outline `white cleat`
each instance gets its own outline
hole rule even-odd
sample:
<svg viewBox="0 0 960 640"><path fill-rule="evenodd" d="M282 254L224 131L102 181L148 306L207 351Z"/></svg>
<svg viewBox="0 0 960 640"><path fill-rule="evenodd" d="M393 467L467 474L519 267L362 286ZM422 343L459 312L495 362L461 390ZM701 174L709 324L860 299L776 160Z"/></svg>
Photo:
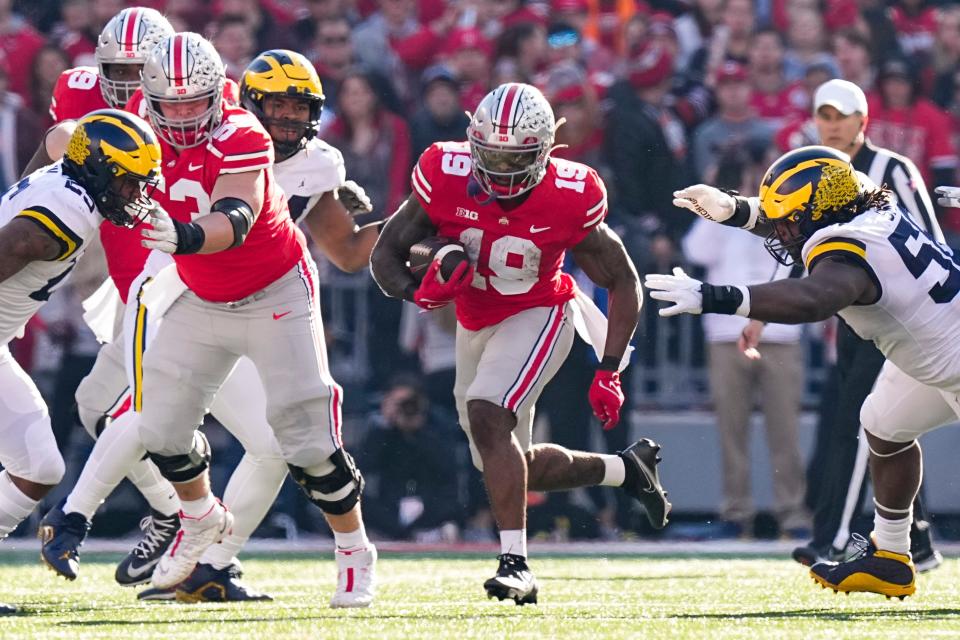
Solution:
<svg viewBox="0 0 960 640"><path fill-rule="evenodd" d="M377 558L376 548L371 544L365 548L353 550L346 550L336 549L335 555L338 571L338 578L337 589L330 602L330 608L357 608L370 606L373 600L375 591L375 566Z"/></svg>
<svg viewBox="0 0 960 640"><path fill-rule="evenodd" d="M215 505L204 516L197 518L186 516L180 511L181 528L173 542L158 562L152 576L152 586L158 589L170 589L190 576L203 553L212 544L219 543L232 530L233 516L218 499Z"/></svg>

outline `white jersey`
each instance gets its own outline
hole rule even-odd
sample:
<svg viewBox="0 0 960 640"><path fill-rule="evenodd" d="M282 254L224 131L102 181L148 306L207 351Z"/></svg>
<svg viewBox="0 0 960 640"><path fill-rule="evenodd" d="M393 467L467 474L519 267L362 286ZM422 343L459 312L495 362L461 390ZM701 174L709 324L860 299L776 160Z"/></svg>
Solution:
<svg viewBox="0 0 960 640"><path fill-rule="evenodd" d="M960 392L960 263L955 262L951 250L935 242L895 205L865 212L848 223L831 225L814 233L803 247L802 256L808 271L827 256L841 256L862 265L872 277L880 296L874 303L851 305L838 313L861 338L872 340L886 357L907 374L918 381L947 391Z"/></svg>
<svg viewBox="0 0 960 640"><path fill-rule="evenodd" d="M63 174L61 161L35 172L8 189L0 198L0 227L6 226L13 218L25 218L45 231L57 242L60 248L58 256L50 260L29 262L20 272L0 283L0 345L5 345L12 339L21 334L23 327L49 297L54 290L63 284L81 254L88 239L95 233L103 220L89 195L74 181Z"/></svg>
<svg viewBox="0 0 960 640"><path fill-rule="evenodd" d="M340 151L315 136L298 152L284 161L275 163L273 167L274 176L286 195L291 216L295 223L299 223L315 205L322 195L343 185L346 179L344 161Z"/></svg>

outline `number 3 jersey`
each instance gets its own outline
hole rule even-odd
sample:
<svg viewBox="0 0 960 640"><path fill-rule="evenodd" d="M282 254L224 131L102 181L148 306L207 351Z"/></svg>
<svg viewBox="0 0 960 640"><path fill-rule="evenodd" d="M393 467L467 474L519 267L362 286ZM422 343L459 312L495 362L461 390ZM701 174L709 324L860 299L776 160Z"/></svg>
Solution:
<svg viewBox="0 0 960 640"><path fill-rule="evenodd" d="M518 207L508 210L479 190L473 180L470 150L468 142L442 142L433 144L421 156L412 173L412 189L437 231L437 235L457 240L464 245L476 271L471 288L457 299L456 309L459 322L465 329L478 330L495 324L528 308L559 305L574 297L576 288L573 278L561 270L566 250L580 243L590 231L603 221L607 213L606 191L602 181L594 170L582 164L550 157L544 178Z"/></svg>
<svg viewBox="0 0 960 640"><path fill-rule="evenodd" d="M103 219L90 198L77 183L63 175L61 161L40 169L11 187L0 199L0 227L4 227L16 218L27 220L52 238L58 247L58 255L50 260L32 261L16 274L0 283L0 347L21 333L22 328L49 297L54 290L64 283L88 241L97 231Z"/></svg>
<svg viewBox="0 0 960 640"><path fill-rule="evenodd" d="M854 304L838 313L860 337L874 341L881 352L905 373L922 383L946 390L960 391L960 265L954 262L951 250L935 242L896 207L886 207L865 212L848 223L832 225L815 232L803 246L802 257L809 271L820 261L834 255L861 265L874 281L879 297L873 304Z"/></svg>

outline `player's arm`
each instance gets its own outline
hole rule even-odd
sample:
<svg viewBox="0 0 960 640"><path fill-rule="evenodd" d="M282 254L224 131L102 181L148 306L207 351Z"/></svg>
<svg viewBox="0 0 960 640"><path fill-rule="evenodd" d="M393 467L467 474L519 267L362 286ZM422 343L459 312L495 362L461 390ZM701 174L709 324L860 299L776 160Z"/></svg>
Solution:
<svg viewBox="0 0 960 640"><path fill-rule="evenodd" d="M797 324L822 321L854 303L872 304L879 298L880 292L873 275L866 266L838 256L818 260L811 268L810 275L804 278L793 278L750 286L714 286L691 278L678 269L674 269L674 275L648 275L644 284L650 289L652 298L674 303L660 310L660 316L671 316L680 313L714 313L743 316L763 321L787 324Z"/></svg>
<svg viewBox="0 0 960 640"><path fill-rule="evenodd" d="M407 267L410 249L413 245L427 237L435 234L436 230L428 215L415 196L410 195L383 228L374 246L370 261L371 272L374 279L385 294L391 297L412 301L419 286Z"/></svg>
<svg viewBox="0 0 960 640"><path fill-rule="evenodd" d="M335 196L333 190L322 195L317 203L305 218L305 224L314 241L335 266L346 272L357 272L370 262L371 253L378 237L377 225L367 226L358 229L353 217Z"/></svg>
<svg viewBox="0 0 960 640"><path fill-rule="evenodd" d="M574 259L577 264L595 284L608 290L609 297L607 338L604 347L604 361L601 365L617 370L638 323L642 301L639 278L633 263L627 253L621 240L605 223L601 222L578 244L572 249Z"/></svg>
<svg viewBox="0 0 960 640"><path fill-rule="evenodd" d="M40 168L48 165L63 156L70 138L76 127L76 120L65 120L48 129L32 158L22 172L21 177L28 175Z"/></svg>
<svg viewBox="0 0 960 640"><path fill-rule="evenodd" d="M15 217L0 229L0 283L15 275L31 262L37 261L56 260L63 252L63 246L46 230L29 218Z"/></svg>
<svg viewBox="0 0 960 640"><path fill-rule="evenodd" d="M766 237L772 230L771 226L762 220L758 197L745 197L733 192L729 193L708 185L698 184L674 192L673 204L677 207L687 209L707 220L725 225L746 229L759 236Z"/></svg>
<svg viewBox="0 0 960 640"><path fill-rule="evenodd" d="M211 194L211 212L189 223L174 220L164 211L158 207L148 220L153 228L144 230L142 245L148 248L176 254L211 254L242 245L263 205L265 178L262 170L237 173L225 173L218 178Z"/></svg>

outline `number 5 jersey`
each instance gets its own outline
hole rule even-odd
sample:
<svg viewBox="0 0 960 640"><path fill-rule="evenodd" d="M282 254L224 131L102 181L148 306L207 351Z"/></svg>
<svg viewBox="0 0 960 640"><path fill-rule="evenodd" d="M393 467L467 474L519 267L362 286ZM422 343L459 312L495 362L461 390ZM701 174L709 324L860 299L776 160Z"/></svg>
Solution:
<svg viewBox="0 0 960 640"><path fill-rule="evenodd" d="M870 304L854 304L838 313L861 338L872 340L886 357L908 375L922 383L946 390L960 391L960 269L949 248L935 242L895 205L866 211L848 223L832 225L819 230L808 239L801 255L808 270L827 257L838 257L857 264L867 271L877 288L877 299Z"/></svg>
<svg viewBox="0 0 960 640"><path fill-rule="evenodd" d="M471 288L457 299L456 310L459 323L470 331L496 324L525 309L559 305L573 298L577 291L573 278L561 270L566 250L578 244L607 216L606 190L596 171L586 165L550 157L544 178L518 207L509 210L472 185L472 165L469 144L465 142L439 142L424 151L412 173L412 190L440 235L463 243L476 271Z"/></svg>

